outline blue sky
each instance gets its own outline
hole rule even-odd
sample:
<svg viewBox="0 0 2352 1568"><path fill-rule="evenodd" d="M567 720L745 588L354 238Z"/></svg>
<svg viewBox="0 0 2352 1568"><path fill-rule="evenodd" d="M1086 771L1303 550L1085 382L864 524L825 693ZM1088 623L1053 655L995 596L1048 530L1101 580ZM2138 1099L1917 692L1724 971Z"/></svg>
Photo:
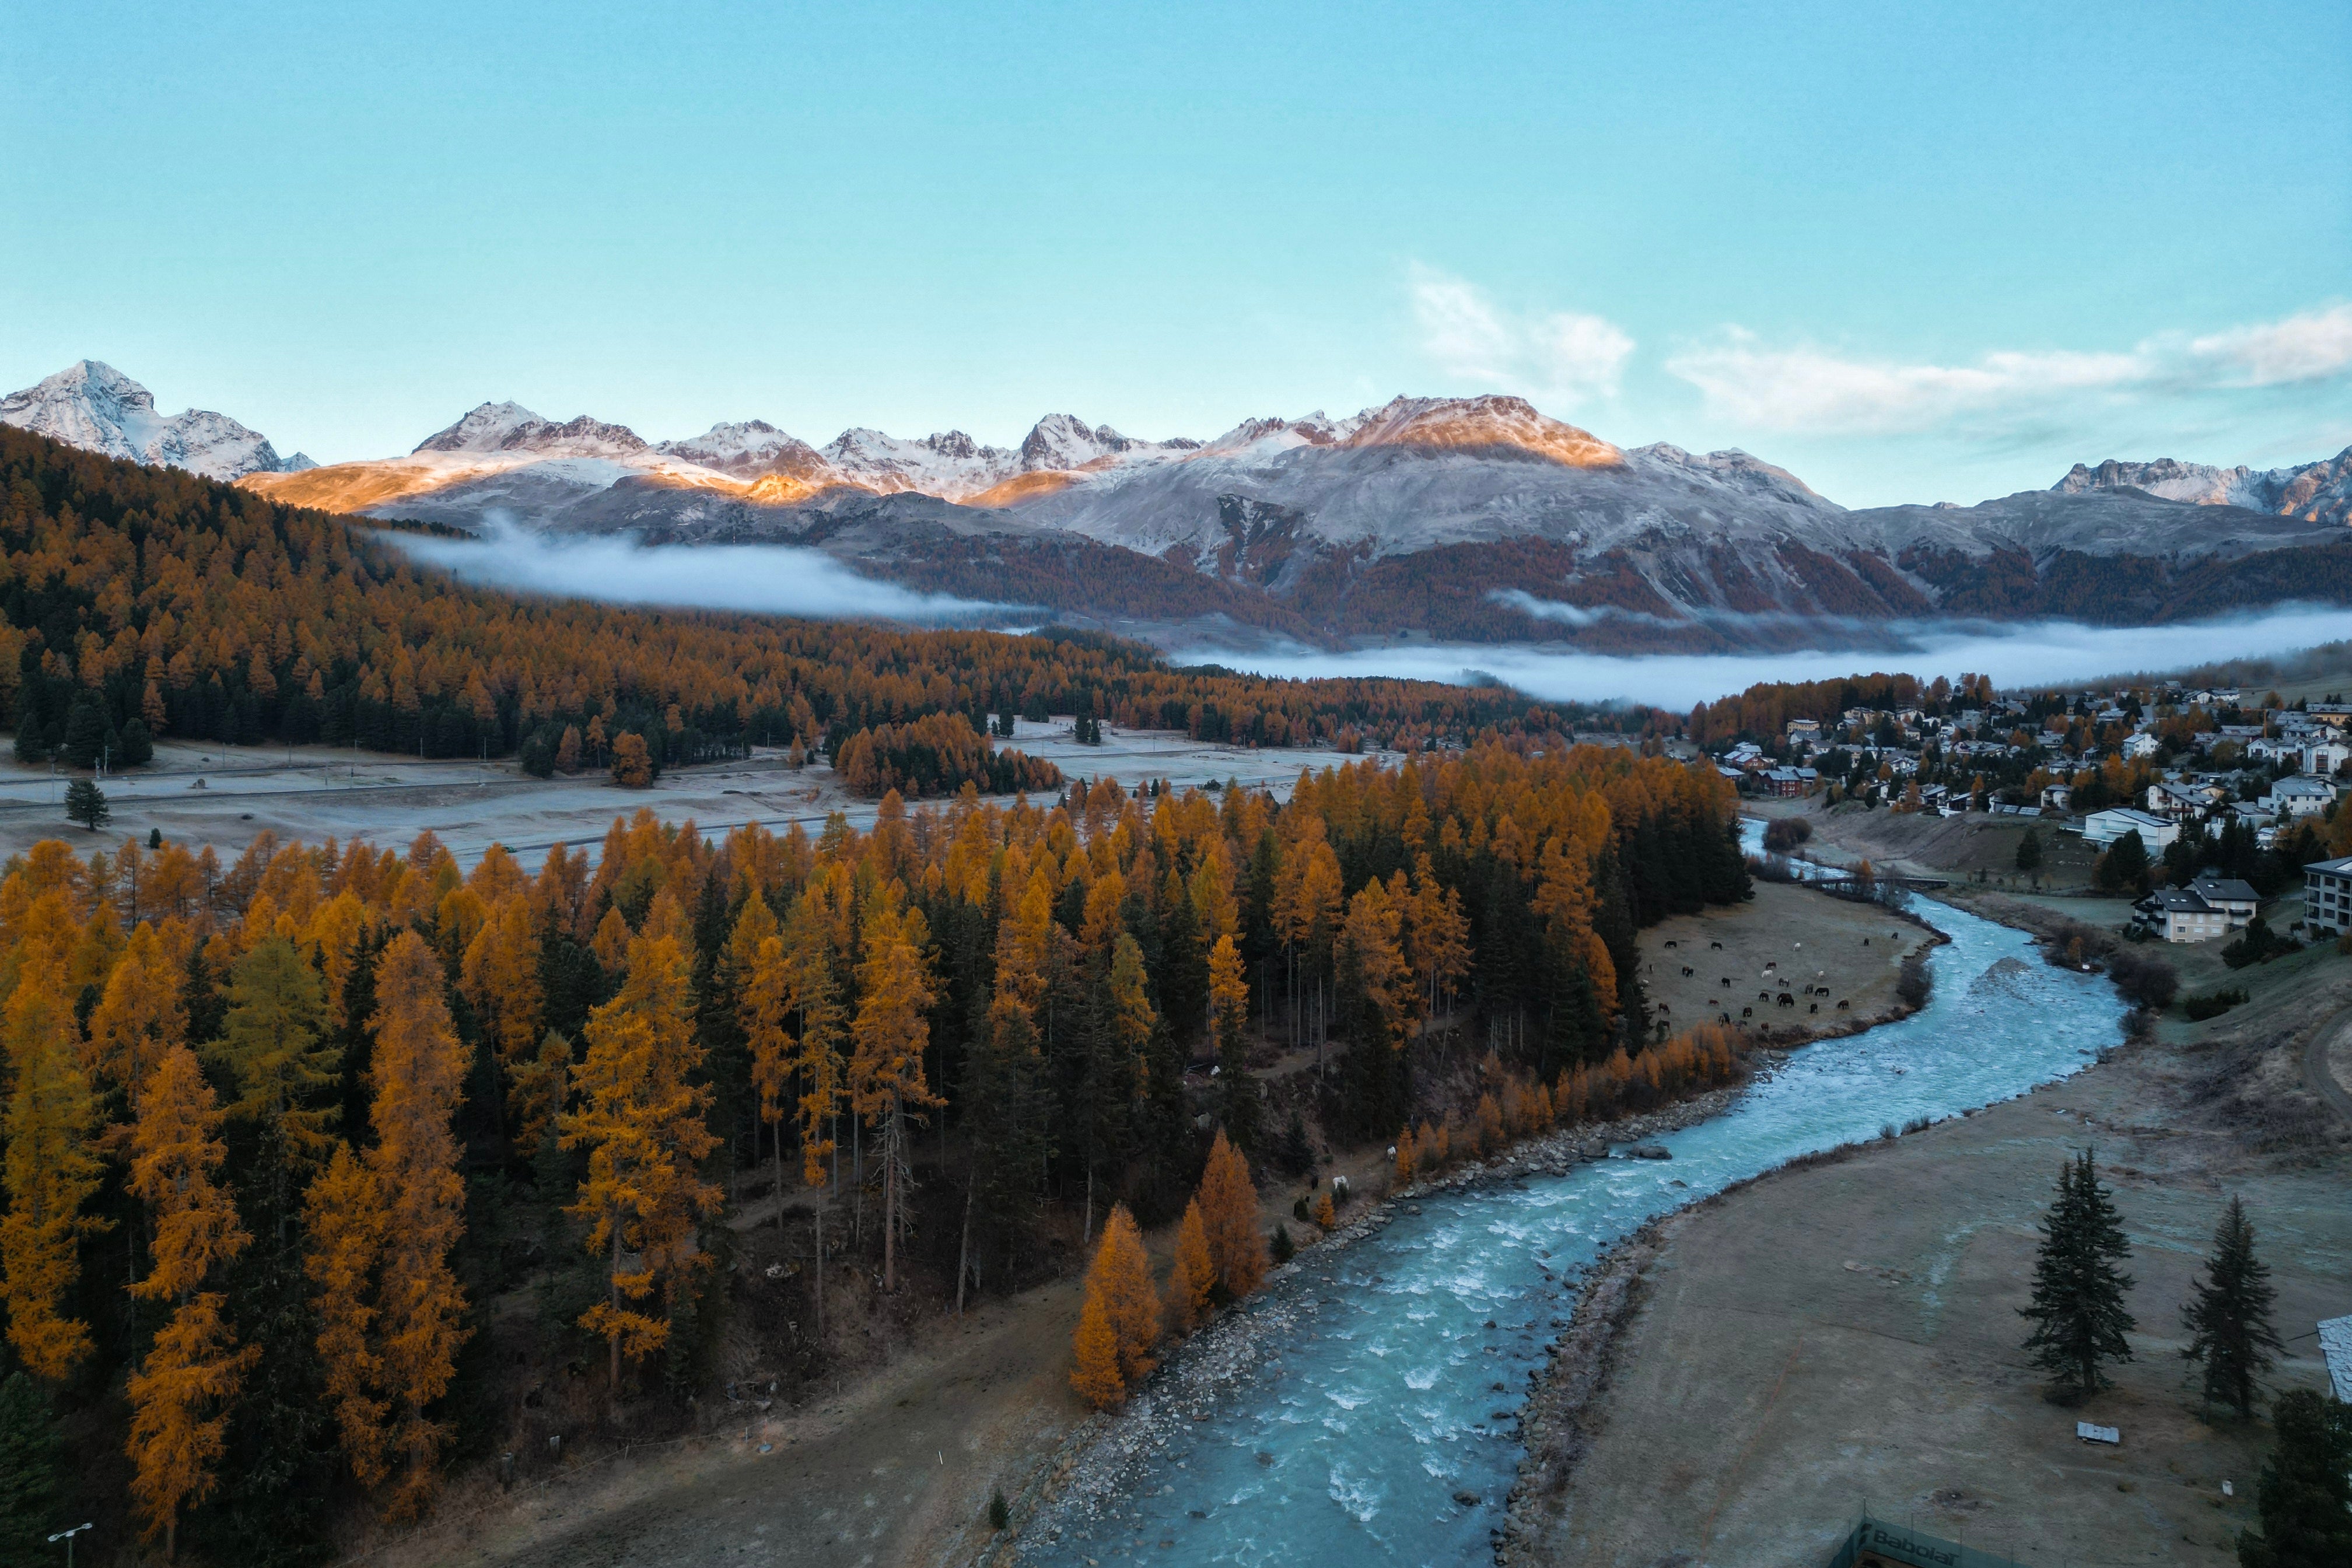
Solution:
<svg viewBox="0 0 2352 1568"><path fill-rule="evenodd" d="M1144 436L1211 435L1251 415L1351 410L1397 395L1513 391L1616 442L1747 447L1848 504L1980 497L2052 482L2072 460L2164 456L2263 466L2335 453L2352 437L2352 8L2342 4L1576 6L891 6L131 5L15 5L0 40L0 388L95 356L149 384L163 408L215 407L326 461L401 451L479 400L512 397L557 418L590 412L659 438L759 416L819 443L853 423L913 435L952 426L1010 444L1043 412L1066 410Z"/></svg>

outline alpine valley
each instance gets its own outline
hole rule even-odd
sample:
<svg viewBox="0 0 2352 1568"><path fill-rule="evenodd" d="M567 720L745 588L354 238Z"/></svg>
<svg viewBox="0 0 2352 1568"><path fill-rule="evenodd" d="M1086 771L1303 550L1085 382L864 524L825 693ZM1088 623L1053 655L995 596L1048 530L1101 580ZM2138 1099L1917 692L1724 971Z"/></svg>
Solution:
<svg viewBox="0 0 2352 1568"><path fill-rule="evenodd" d="M649 546L767 543L818 548L866 576L1162 640L1180 631L1342 647L1371 641L1567 642L1592 651L1727 651L1843 641L1861 647L1924 617L2011 621L2059 617L2109 626L2180 622L2293 601L2352 605L2352 454L2268 472L2162 461L2076 466L2051 488L1979 502L1846 510L1784 469L1738 450L1696 455L1665 444L1623 449L1511 397L1402 398L1348 417L1252 418L1211 439L1142 440L1061 414L1042 418L1015 448L986 446L956 430L913 440L858 427L817 447L756 419L662 443L591 416L552 421L510 402L482 405L400 457L314 467L221 415L194 411L163 420L145 388L108 366L86 361L0 402L0 420L90 448L235 480L287 503L478 533L509 524L554 536L632 535Z"/></svg>

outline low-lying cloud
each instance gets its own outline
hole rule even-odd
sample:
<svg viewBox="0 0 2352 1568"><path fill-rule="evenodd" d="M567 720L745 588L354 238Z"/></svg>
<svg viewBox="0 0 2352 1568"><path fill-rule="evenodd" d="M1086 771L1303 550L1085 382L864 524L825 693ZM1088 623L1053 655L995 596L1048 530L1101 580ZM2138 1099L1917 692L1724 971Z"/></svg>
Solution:
<svg viewBox="0 0 2352 1568"><path fill-rule="evenodd" d="M645 605L716 609L834 619L887 620L930 625L996 626L1018 612L1013 606L917 592L859 575L822 552L782 545L643 546L628 536L556 540L506 522L492 521L479 540L458 540L392 531L380 535L413 558L477 584L530 593Z"/></svg>
<svg viewBox="0 0 2352 1568"><path fill-rule="evenodd" d="M2031 688L2083 681L2126 671L2178 669L2189 660L2273 657L2340 639L2346 626L2343 608L2292 606L2258 616L2208 623L2116 629L2059 622L1958 627L1927 623L1890 623L1881 633L1900 640L1896 648L1827 645L1787 653L1606 655L1538 645L1412 645L1336 653L1302 648L1244 653L1201 644L1171 655L1178 663L1213 662L1276 677L1389 677L1465 684L1488 676L1535 699L1590 702L1626 701L1679 710L1729 695L1758 682L1825 679L1874 670L1906 670L1927 679L1970 672L1989 675L1997 686Z"/></svg>
<svg viewBox="0 0 2352 1568"><path fill-rule="evenodd" d="M1904 434L1930 430L1957 422L1978 426L2041 418L2086 396L2129 399L2310 384L2352 374L2352 304L2340 304L2205 335L2161 333L2119 351L1995 351L1965 363L1911 363L1859 357L1807 346L1769 346L1744 330L1731 328L1714 344L1688 349L1666 360L1668 372L1696 387L1712 412L1757 429L1814 434Z"/></svg>

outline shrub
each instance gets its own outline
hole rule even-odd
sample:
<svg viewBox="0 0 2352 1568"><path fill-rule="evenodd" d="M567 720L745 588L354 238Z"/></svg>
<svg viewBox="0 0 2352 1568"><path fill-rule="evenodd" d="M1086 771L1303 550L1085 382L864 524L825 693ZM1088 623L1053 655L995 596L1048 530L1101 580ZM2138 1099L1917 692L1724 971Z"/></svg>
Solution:
<svg viewBox="0 0 2352 1568"><path fill-rule="evenodd" d="M1933 992L1933 975L1924 954L1914 954L1905 959L1899 970L1896 986L1897 997L1908 1007L1915 1011L1926 1005Z"/></svg>
<svg viewBox="0 0 2352 1568"><path fill-rule="evenodd" d="M1762 837L1763 847L1769 854L1786 856L1811 840L1812 831L1810 822L1798 817L1778 817L1768 823Z"/></svg>
<svg viewBox="0 0 2352 1568"><path fill-rule="evenodd" d="M2243 989L2218 989L2205 996L2192 995L2183 998L2181 1004L2185 1015L2192 1021L2204 1021L2219 1016L2248 1000L2248 994Z"/></svg>
<svg viewBox="0 0 2352 1568"><path fill-rule="evenodd" d="M2301 942L2273 932L2262 917L2258 915L2252 919L2242 936L2223 948L2221 957L2225 964L2234 970L2303 950Z"/></svg>
<svg viewBox="0 0 2352 1568"><path fill-rule="evenodd" d="M2125 1000L2140 1008L2161 1010L2171 1003L2179 989L2178 975L2168 962L2153 954L2126 949L2117 952L2109 962L2109 976Z"/></svg>

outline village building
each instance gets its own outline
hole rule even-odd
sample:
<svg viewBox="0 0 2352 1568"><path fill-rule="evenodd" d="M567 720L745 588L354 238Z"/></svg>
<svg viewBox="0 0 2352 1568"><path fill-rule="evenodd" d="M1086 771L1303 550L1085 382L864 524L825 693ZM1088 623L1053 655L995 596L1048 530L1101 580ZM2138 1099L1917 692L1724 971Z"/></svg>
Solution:
<svg viewBox="0 0 2352 1568"><path fill-rule="evenodd" d="M2111 807L2089 814L2084 822L2083 837L2086 844L2103 850L2127 833L2137 832L2151 857L2179 838L2181 829L2177 822L2128 807Z"/></svg>
<svg viewBox="0 0 2352 1568"><path fill-rule="evenodd" d="M2305 865L2306 910L2304 923L2326 931L2352 931L2352 856Z"/></svg>
<svg viewBox="0 0 2352 1568"><path fill-rule="evenodd" d="M2324 811L2336 798L2336 785L2329 780L2303 776L2291 776L2275 781L2261 803L2273 816L2291 818L2313 816Z"/></svg>
<svg viewBox="0 0 2352 1568"><path fill-rule="evenodd" d="M2191 889L2158 889L2134 907L2133 923L2168 942L2200 942L2226 934L2231 928L2228 913L2210 905Z"/></svg>

